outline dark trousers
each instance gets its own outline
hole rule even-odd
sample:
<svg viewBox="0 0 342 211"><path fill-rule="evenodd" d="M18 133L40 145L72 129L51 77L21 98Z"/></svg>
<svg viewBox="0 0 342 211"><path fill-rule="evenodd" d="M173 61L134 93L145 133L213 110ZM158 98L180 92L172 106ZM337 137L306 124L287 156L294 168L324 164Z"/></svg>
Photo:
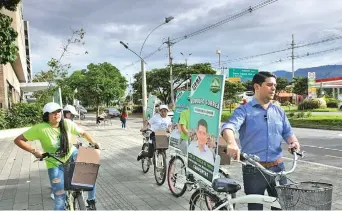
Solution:
<svg viewBox="0 0 342 211"><path fill-rule="evenodd" d="M142 154L143 158L150 157L148 158L152 158L155 150L154 151L155 147L154 148L155 144L155 134L153 131L150 136L150 138L152 141L152 143L149 143L148 152L143 151Z"/></svg>
<svg viewBox="0 0 342 211"><path fill-rule="evenodd" d="M274 178L262 172L262 174L257 168L250 166L252 165L247 165L242 167L243 175L244 190L246 195L253 194L254 194L264 195L265 190L267 189L269 197L270 196L277 197L277 194L275 188L274 188L276 184ZM263 206L264 205L260 204L250 203L252 204L248 204L248 210L263 210ZM279 172L285 169L284 164L285 163L281 163L276 166L275 166L268 168L270 170L275 172ZM288 180L284 177L279 181L280 185L286 184ZM273 210L277 208L271 207L272 211Z"/></svg>
<svg viewBox="0 0 342 211"><path fill-rule="evenodd" d="M121 123L122 121L122 128L126 128L126 118L122 118Z"/></svg>

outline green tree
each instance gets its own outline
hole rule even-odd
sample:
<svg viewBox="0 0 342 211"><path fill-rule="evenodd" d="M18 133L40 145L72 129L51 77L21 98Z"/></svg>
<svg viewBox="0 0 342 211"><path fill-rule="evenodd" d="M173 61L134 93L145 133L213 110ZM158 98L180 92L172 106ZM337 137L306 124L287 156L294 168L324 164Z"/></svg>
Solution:
<svg viewBox="0 0 342 211"><path fill-rule="evenodd" d="M308 91L308 79L303 77L295 77L293 83L292 81L293 85L293 93L300 95L307 95Z"/></svg>
<svg viewBox="0 0 342 211"><path fill-rule="evenodd" d="M170 75L170 70L168 66L164 68L157 68L147 72L146 74L147 88L147 92L154 94L162 101L167 104L171 102L170 94L171 90L170 81L169 83ZM185 64L175 64L171 67L173 67L173 80L174 78L173 85L175 91L182 86L186 86L185 84L187 80L191 79L191 74L214 74L215 72L211 67L210 63L199 63L201 64L196 64L186 67ZM135 74L134 77L133 89L136 90L133 96L135 100L142 99L142 89L141 72ZM190 87L190 80L189 83L188 87Z"/></svg>
<svg viewBox="0 0 342 211"><path fill-rule="evenodd" d="M12 63L16 60L18 49L15 42L18 35L18 34L11 26L13 19L10 17L1 13L0 14L0 30L1 28L0 37L0 64ZM4 8L11 11L16 11L18 3L21 1L19 0L3 0L1 1L0 2L0 10Z"/></svg>
<svg viewBox="0 0 342 211"><path fill-rule="evenodd" d="M116 101L123 97L125 91L127 87L127 82L124 76L122 76L119 70L114 66L109 63L105 62L98 64L89 64L86 71L84 73L84 80L83 80L79 90L82 99L87 102L88 105L92 105L96 107L98 115L100 105L103 103L109 105L111 101Z"/></svg>
<svg viewBox="0 0 342 211"><path fill-rule="evenodd" d="M226 100L229 102L230 106L230 113L231 111L231 107L232 103L237 103L241 100L240 99L238 96L239 93L246 91L246 87L240 82L228 82L228 80L225 84L224 95L224 100Z"/></svg>
<svg viewBox="0 0 342 211"><path fill-rule="evenodd" d="M82 45L86 44L83 41L86 32L82 29L76 30L71 29L72 33L71 37L68 39L62 47L63 51L58 59L54 58L49 59L48 63L49 70L40 72L34 76L33 81L36 82L47 82L51 85L47 90L35 92L34 95L40 103L46 103L50 101L51 97L58 87L60 87L62 91L62 99L68 103L71 103L71 98L74 94L73 92L74 90L69 86L67 78L68 78L68 72L71 68L71 64L65 64L61 61L66 55L69 51L71 45ZM89 52L85 52L86 55Z"/></svg>
<svg viewBox="0 0 342 211"><path fill-rule="evenodd" d="M4 64L11 63L15 61L17 57L18 47L17 47L15 42L18 35L18 34L11 26L13 19L8 16L1 13L0 14L0 30L1 28L0 35L0 64Z"/></svg>
<svg viewBox="0 0 342 211"><path fill-rule="evenodd" d="M277 78L277 85L276 89L279 94L280 91L284 91L286 89L286 85L287 87L290 83L287 78L286 78L281 77Z"/></svg>
<svg viewBox="0 0 342 211"><path fill-rule="evenodd" d="M250 80L246 81L242 83L244 87L245 87L247 91L254 91L254 87L252 82L253 81Z"/></svg>
<svg viewBox="0 0 342 211"><path fill-rule="evenodd" d="M4 0L0 1L0 10L4 7L6 9L12 11L16 11L17 7L17 6L21 0Z"/></svg>

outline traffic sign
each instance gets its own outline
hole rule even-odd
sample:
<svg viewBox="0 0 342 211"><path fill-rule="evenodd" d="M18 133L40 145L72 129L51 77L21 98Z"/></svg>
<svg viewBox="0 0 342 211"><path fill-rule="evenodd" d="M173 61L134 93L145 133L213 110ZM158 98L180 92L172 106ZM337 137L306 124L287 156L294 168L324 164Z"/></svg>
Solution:
<svg viewBox="0 0 342 211"><path fill-rule="evenodd" d="M227 81L232 82L240 82L241 80L241 78L228 78Z"/></svg>
<svg viewBox="0 0 342 211"><path fill-rule="evenodd" d="M258 70L256 69L251 69L235 68L229 68L229 78L236 78L247 79L251 79L255 76L254 75L258 73Z"/></svg>

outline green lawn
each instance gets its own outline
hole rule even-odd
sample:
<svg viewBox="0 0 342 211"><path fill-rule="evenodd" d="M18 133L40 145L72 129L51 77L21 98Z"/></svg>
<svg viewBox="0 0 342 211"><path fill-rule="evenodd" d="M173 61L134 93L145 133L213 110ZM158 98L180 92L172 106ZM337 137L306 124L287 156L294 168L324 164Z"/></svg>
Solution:
<svg viewBox="0 0 342 211"><path fill-rule="evenodd" d="M317 112L334 112L341 111L337 108L327 108L323 109L316 109L308 110L306 111ZM298 106L294 105L296 106L281 106L284 110L286 112L296 111L297 113Z"/></svg>

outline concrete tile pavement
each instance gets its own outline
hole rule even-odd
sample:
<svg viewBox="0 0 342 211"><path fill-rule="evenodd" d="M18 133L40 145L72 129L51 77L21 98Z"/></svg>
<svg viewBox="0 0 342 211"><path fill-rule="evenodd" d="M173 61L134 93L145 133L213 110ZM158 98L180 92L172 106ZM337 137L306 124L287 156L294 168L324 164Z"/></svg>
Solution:
<svg viewBox="0 0 342 211"><path fill-rule="evenodd" d="M104 149L101 153L101 165L97 183L97 193L98 209L110 209L151 210L182 210L189 209L189 198L192 192L186 192L184 196L179 198L173 197L168 189L167 182L162 186L156 185L153 173L153 167L147 174L143 174L141 167L141 162L136 162L136 157L141 148L142 138L139 132L140 122L133 119L129 119L127 129L120 129L121 125L118 120L114 120L112 125L100 126L96 126L91 122L87 122L85 127L101 145ZM0 179L0 209L33 209L37 210L42 209L53 209L53 202L50 198L50 184L44 162L33 162L34 158L28 153L22 151L14 145L12 139L0 139ZM300 162L295 172L289 178L295 181L305 181L312 180L332 183L334 187L333 201L334 201L333 209L342 209L342 170L328 167ZM242 185L241 165L235 163L224 168ZM39 148L39 143L33 142L31 143ZM243 191L239 191L238 195L243 195ZM237 206L242 210L246 206Z"/></svg>

